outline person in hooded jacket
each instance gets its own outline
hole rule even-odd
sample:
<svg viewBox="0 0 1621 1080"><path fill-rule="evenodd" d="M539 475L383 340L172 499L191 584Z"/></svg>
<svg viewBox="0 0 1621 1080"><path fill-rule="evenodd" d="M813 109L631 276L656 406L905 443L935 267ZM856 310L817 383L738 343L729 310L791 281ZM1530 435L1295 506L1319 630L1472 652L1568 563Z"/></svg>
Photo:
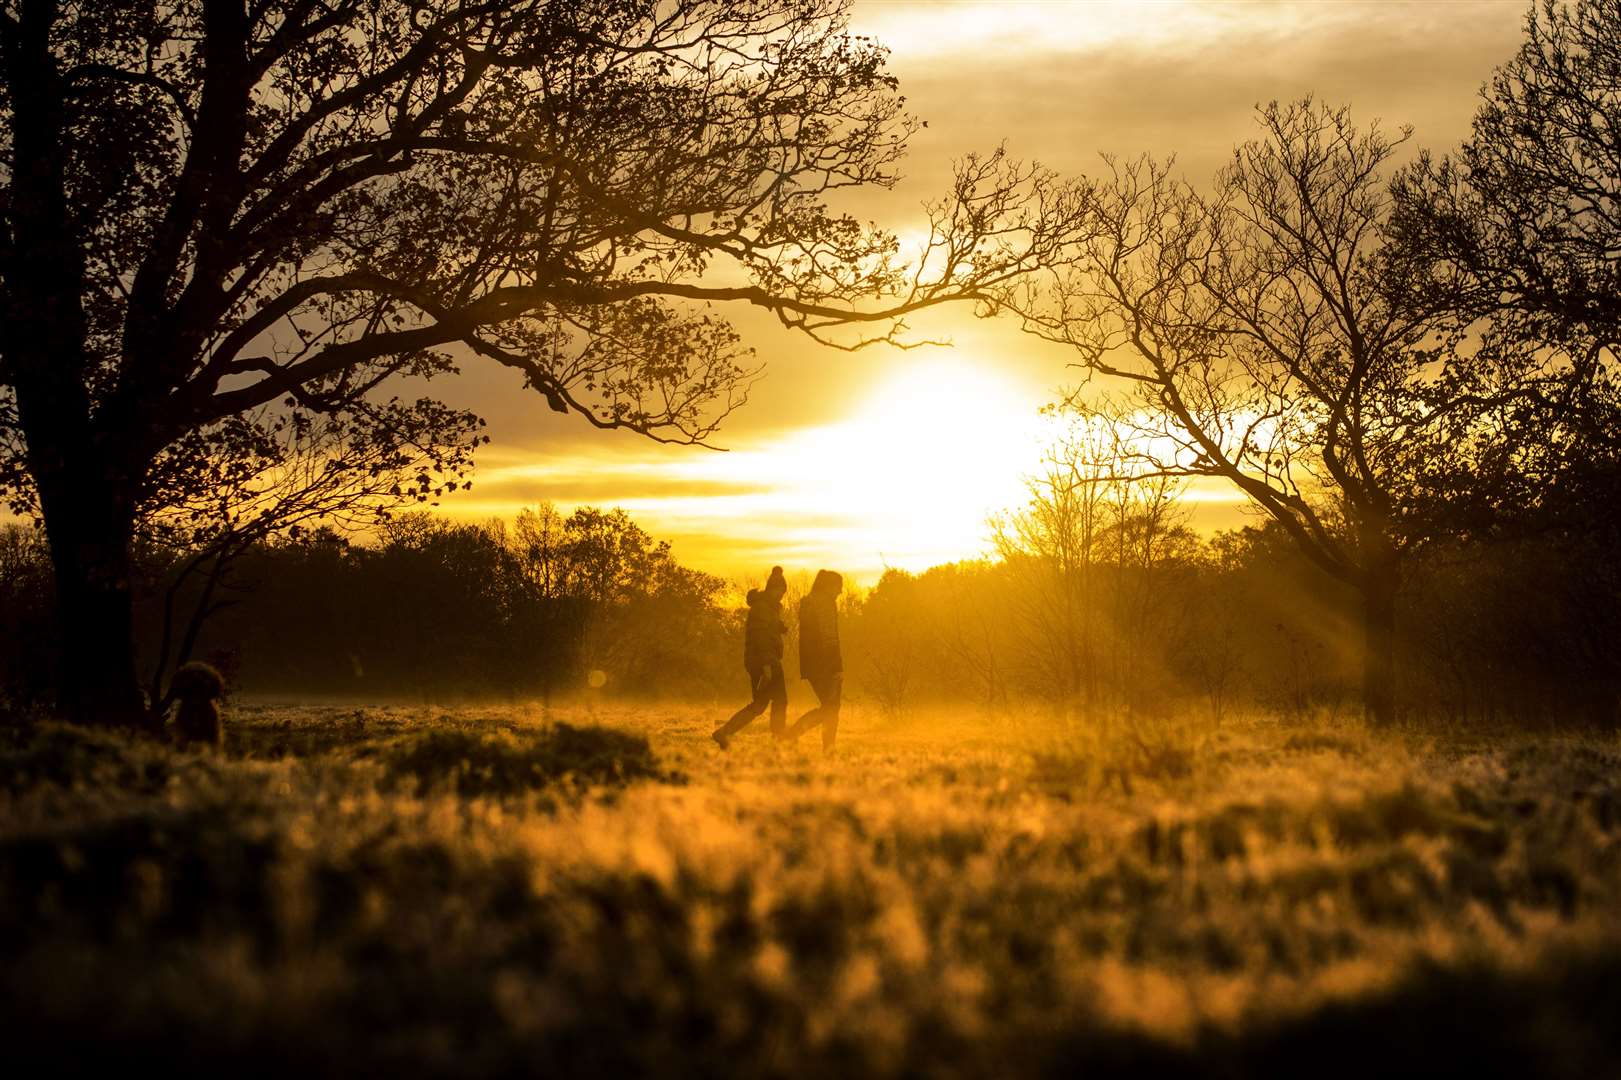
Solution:
<svg viewBox="0 0 1621 1080"><path fill-rule="evenodd" d="M842 688L842 665L837 622L837 599L842 589L842 576L835 572L821 569L799 607L799 640L801 677L809 682L820 704L802 716L788 732L789 739L794 739L814 726L821 725L824 753L833 751L837 731Z"/></svg>
<svg viewBox="0 0 1621 1080"><path fill-rule="evenodd" d="M744 666L750 680L752 699L711 735L721 749L727 749L732 738L769 707L771 732L779 739L786 735L787 697L783 666L783 640L787 627L782 617L781 602L787 587L782 568L774 566L763 589L748 591L747 598L749 610L745 627Z"/></svg>

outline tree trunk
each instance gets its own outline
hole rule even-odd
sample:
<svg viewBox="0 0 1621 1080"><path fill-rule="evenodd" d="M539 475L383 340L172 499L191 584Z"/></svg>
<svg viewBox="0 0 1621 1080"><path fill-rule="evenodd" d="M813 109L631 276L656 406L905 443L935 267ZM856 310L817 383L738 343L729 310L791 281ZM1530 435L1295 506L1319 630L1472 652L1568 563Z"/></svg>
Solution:
<svg viewBox="0 0 1621 1080"><path fill-rule="evenodd" d="M1365 651L1364 656L1363 689L1365 718L1375 726L1388 726L1396 720L1396 597L1400 582L1399 563L1395 554L1382 544L1383 550L1367 553L1368 561L1364 571L1362 589Z"/></svg>
<svg viewBox="0 0 1621 1080"><path fill-rule="evenodd" d="M145 709L134 657L131 542L133 535L133 502L104 473L77 483L41 483L41 502L53 563L57 597L60 656L59 708L71 722L90 725L135 727L145 722Z"/></svg>
<svg viewBox="0 0 1621 1080"><path fill-rule="evenodd" d="M133 656L130 564L136 483L142 465L127 439L109 438L111 428L94 422L90 385L94 372L84 305L86 243L69 205L68 87L52 50L56 4L17 4L0 58L10 91L11 146L7 155L10 234L0 249L0 323L6 335L6 363L53 559L61 650L57 706L69 719L81 723L132 725L142 721L142 701ZM125 434L150 419L126 409Z"/></svg>

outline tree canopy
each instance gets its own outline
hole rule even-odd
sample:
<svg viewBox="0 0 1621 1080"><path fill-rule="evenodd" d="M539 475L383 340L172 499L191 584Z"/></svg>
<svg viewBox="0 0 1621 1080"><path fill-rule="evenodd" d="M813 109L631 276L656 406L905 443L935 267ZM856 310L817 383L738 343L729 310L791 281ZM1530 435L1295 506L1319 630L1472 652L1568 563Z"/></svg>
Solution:
<svg viewBox="0 0 1621 1080"><path fill-rule="evenodd" d="M1021 219L1029 175L998 156L967 161L954 191L933 209L926 250L908 264L893 236L834 207L841 189L891 184L915 121L907 115L879 43L847 34L848 0L473 0L429 5L403 0L197 1L177 4L22 3L0 14L0 406L4 445L17 454L0 479L35 496L52 544L69 646L124 696L94 707L128 714L126 548L141 503L183 502L197 487L163 490L164 481L207 473L200 461L249 448L286 414L345 415L374 442L438 448L452 468L471 443L468 425L432 402L391 402L387 386L397 376L435 377L476 359L512 368L555 410L659 439L702 442L744 397L757 364L712 302L754 303L814 336L853 322L876 327L860 340L887 338L909 310L976 295L1034 263L1048 240L1026 222L1062 223L1056 206Z"/></svg>
<svg viewBox="0 0 1621 1080"><path fill-rule="evenodd" d="M1527 12L1523 44L1484 86L1469 136L1455 153L1438 157L1425 153L1395 177L1392 233L1402 258L1425 267L1430 303L1454 325L1447 347L1454 368L1472 380L1464 388L1487 423L1475 426L1473 456L1452 478L1452 487L1472 503L1471 526L1545 528L1591 519L1595 503L1608 504L1617 483L1621 408L1615 380L1616 350L1621 341L1621 114L1621 6L1612 0L1542 1Z"/></svg>

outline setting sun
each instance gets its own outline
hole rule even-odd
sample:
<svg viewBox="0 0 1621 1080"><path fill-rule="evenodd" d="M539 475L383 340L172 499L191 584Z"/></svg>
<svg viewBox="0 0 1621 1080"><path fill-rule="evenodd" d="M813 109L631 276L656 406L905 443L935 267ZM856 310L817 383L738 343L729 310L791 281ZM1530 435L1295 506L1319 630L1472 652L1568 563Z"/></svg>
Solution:
<svg viewBox="0 0 1621 1080"><path fill-rule="evenodd" d="M1042 447L1052 437L1052 423L1039 412L1051 393L993 363L953 352L911 359L853 395L844 417L730 443L726 453L680 449L617 459L607 454L489 457L480 472L480 495L453 501L449 510L468 521L508 513L514 505L550 500L565 508L585 504L568 494L575 485L612 483L622 492L613 502L675 541L684 558L723 574L754 572L760 563L779 562L805 570L831 566L870 584L887 566L915 570L984 553L987 518L1025 500L1024 478L1038 465Z"/></svg>
<svg viewBox="0 0 1621 1080"><path fill-rule="evenodd" d="M788 510L848 513L853 522L841 542L845 550L828 554L863 568L877 564L914 569L975 555L983 548L986 517L1021 500L1021 479L1039 460L1042 433L1046 425L1029 393L988 366L955 358L914 364L883 381L845 421L796 435L780 446L759 451L758 462L768 468L781 467L783 507Z"/></svg>

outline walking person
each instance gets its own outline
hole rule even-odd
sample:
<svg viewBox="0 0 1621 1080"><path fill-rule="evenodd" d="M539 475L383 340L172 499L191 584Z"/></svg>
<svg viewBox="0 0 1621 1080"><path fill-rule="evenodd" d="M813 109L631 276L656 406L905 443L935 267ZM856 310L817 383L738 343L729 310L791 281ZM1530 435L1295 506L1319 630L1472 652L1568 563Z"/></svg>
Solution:
<svg viewBox="0 0 1621 1080"><path fill-rule="evenodd" d="M723 750L729 748L730 739L769 707L771 732L780 739L786 735L787 697L783 666L783 639L787 629L781 610L781 601L787 589L782 567L773 567L763 590L749 590L747 597L749 609L745 628L744 665L750 679L752 700L739 710L721 727L712 733L712 738Z"/></svg>
<svg viewBox="0 0 1621 1080"><path fill-rule="evenodd" d="M834 747L838 723L842 689L842 665L837 622L837 599L842 589L842 577L836 571L820 570L810 591L801 601L798 610L801 677L809 682L820 704L802 716L787 734L791 740L820 723L824 752L831 753Z"/></svg>

